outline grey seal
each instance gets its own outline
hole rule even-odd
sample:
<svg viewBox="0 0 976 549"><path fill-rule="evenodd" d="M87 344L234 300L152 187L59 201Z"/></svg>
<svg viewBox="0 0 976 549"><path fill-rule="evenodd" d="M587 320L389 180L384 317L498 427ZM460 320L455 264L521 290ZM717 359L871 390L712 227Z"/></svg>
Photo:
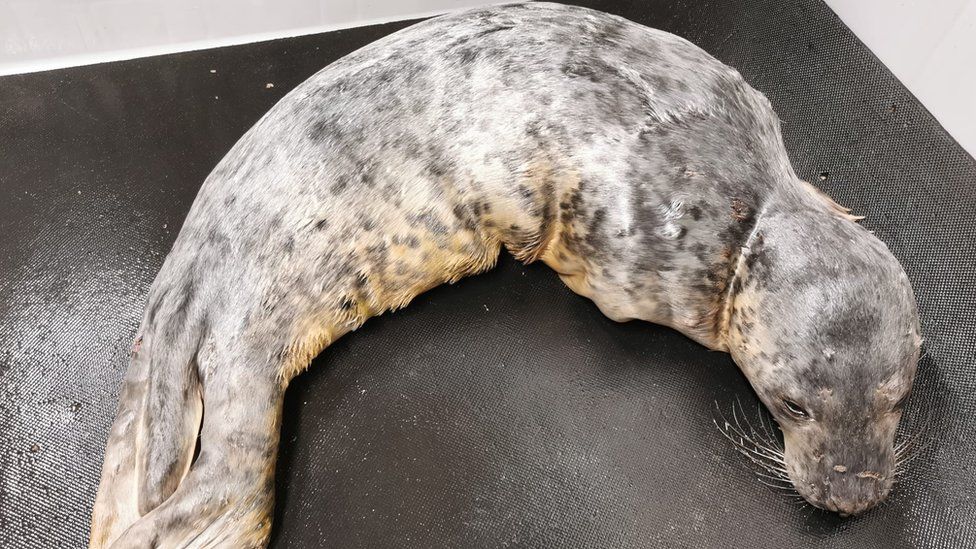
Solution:
<svg viewBox="0 0 976 549"><path fill-rule="evenodd" d="M547 3L527 3L486 8L435 18L392 34L333 63L290 92L241 138L205 181L149 293L108 442L92 520L91 547L261 547L267 542L273 499L273 478L285 387L328 345L376 315L404 306L424 290L490 269L503 247L522 261L545 261L572 290L593 300L603 313L617 321L639 319L672 327L709 348L729 352L784 431L785 453L772 456L773 469L813 505L851 515L881 502L893 484L895 430L915 374L921 338L915 303L908 277L885 245L828 198L797 178L784 149L778 119L768 101L737 73L684 39L596 11Z"/></svg>

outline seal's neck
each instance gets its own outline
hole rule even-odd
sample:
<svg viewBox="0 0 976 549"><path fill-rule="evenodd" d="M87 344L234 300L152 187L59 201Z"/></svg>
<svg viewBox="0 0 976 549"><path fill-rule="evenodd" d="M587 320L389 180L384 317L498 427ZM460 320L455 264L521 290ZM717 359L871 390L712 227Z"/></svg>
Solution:
<svg viewBox="0 0 976 549"><path fill-rule="evenodd" d="M736 299L748 281L750 260L755 246L761 243L763 223L768 206L764 206L756 216L755 223L752 229L745 238L733 260L733 267L718 309L715 324L716 349L730 351L729 337L734 315Z"/></svg>

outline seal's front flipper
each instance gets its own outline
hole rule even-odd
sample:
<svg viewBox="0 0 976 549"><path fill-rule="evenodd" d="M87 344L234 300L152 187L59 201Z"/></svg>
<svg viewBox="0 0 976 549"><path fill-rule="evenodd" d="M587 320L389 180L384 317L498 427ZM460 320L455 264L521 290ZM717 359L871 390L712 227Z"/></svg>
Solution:
<svg viewBox="0 0 976 549"><path fill-rule="evenodd" d="M864 216L854 215L850 213L851 210L839 204L828 195L808 182L801 180L800 181L805 190L832 209L837 215L854 222L864 219Z"/></svg>

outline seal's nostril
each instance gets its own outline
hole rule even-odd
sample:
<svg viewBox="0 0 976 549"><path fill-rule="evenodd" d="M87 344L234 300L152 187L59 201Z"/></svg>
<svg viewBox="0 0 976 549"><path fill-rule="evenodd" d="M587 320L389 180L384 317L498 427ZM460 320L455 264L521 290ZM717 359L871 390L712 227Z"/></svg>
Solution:
<svg viewBox="0 0 976 549"><path fill-rule="evenodd" d="M874 471L865 470L860 472L856 474L856 477L862 479L868 478L873 479L877 481L884 481L885 477L879 473Z"/></svg>

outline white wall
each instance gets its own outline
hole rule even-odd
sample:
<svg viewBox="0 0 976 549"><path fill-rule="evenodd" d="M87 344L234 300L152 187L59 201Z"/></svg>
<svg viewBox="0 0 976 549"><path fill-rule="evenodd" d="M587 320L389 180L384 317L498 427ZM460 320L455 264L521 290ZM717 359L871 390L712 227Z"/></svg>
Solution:
<svg viewBox="0 0 976 549"><path fill-rule="evenodd" d="M825 0L828 4L855 33L919 99L970 154L976 155L976 0Z"/></svg>
<svg viewBox="0 0 976 549"><path fill-rule="evenodd" d="M347 27L433 15L456 9L494 3L486 0L0 0L0 75L26 72L256 41L321 32Z"/></svg>

